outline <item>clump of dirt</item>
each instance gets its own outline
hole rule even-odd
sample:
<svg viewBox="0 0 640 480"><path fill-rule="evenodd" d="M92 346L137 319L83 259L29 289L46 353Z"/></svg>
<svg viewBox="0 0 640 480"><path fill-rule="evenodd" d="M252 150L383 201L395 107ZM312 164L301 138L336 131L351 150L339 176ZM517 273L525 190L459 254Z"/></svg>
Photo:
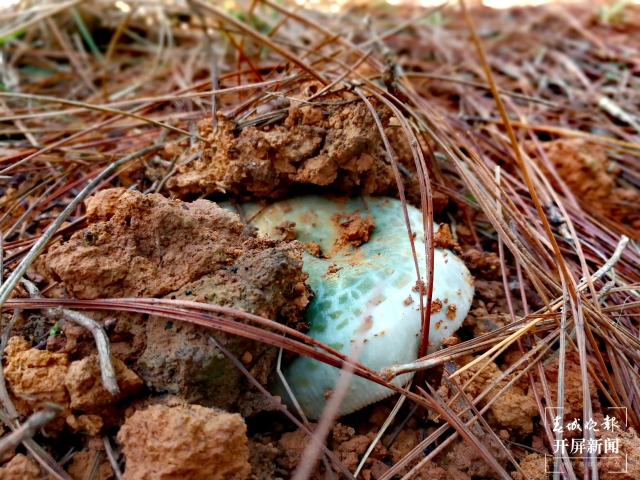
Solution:
<svg viewBox="0 0 640 480"><path fill-rule="evenodd" d="M115 395L107 391L102 384L99 363L97 355L93 355L72 363L65 378L65 384L70 397L70 406L72 410L85 412L89 414L101 414L104 409L122 398L135 394L143 385L142 380L119 359L112 356L112 361L120 393ZM90 426L95 426L95 419L85 418L80 422ZM88 417L93 415L84 415Z"/></svg>
<svg viewBox="0 0 640 480"><path fill-rule="evenodd" d="M336 423L332 430L332 436L329 444L334 453L344 466L352 472L356 469L360 459L376 436L377 429L372 430L365 434L357 433L354 428L348 426L340 423ZM365 464L365 467L370 467L374 462L382 460L388 453L386 448L378 441Z"/></svg>
<svg viewBox="0 0 640 480"><path fill-rule="evenodd" d="M64 425L64 417L69 414L69 395L65 387L65 380L70 363L66 354L56 353L41 350L33 349L29 343L21 337L11 337L5 350L6 362L4 373L8 389L17 410L25 416L30 416L40 404L47 402L55 403L65 408L65 412L56 418L48 424L47 429L56 430Z"/></svg>
<svg viewBox="0 0 640 480"><path fill-rule="evenodd" d="M9 340L6 350L7 363L4 371L9 391L19 412L27 417L44 402L53 402L64 408L64 412L48 424L47 428L55 432L63 428L65 421L73 430L86 431L92 434L98 434L105 423L112 424L118 420L118 416L114 415L113 404L119 400L135 393L142 385L141 379L118 359L112 356L112 362L116 372L116 377L121 393L117 395L110 394L102 385L97 356L91 356L79 361L70 362L66 353L57 353L31 348L28 342L21 337L13 337Z"/></svg>
<svg viewBox="0 0 640 480"><path fill-rule="evenodd" d="M248 446L250 453L249 461L251 465L251 471L253 474L250 478L253 480L275 478L278 466L275 460L280 453L280 451L269 438L261 438L260 434L248 440Z"/></svg>
<svg viewBox="0 0 640 480"><path fill-rule="evenodd" d="M66 291L77 298L132 297L159 297L216 304L269 318L296 328L303 328L301 313L312 294L305 284L306 276L302 271L302 245L298 242L281 242L258 236L253 229L245 228L237 215L205 199L189 203L122 189L108 189L100 192L87 201L89 225L69 239L52 246L41 262L45 271L58 280ZM274 365L277 350L263 343L160 317L145 318L134 314L94 314L95 319L107 325L115 352L124 352L124 359L149 387L157 392L178 394L188 401L227 409L236 408L245 416L267 408L268 403L261 395L253 393L241 373L221 354L208 337L211 333L236 356L251 359L245 365L260 382L265 383ZM93 343L82 330L66 325L67 343L61 349L82 357L90 353Z"/></svg>
<svg viewBox="0 0 640 480"><path fill-rule="evenodd" d="M209 118L199 123L200 136L207 138L207 142L196 142L193 148L184 151L178 161L179 167L177 173L167 181L167 187L174 193L183 197L190 194L232 193L243 199L281 197L293 186L302 184L327 187L333 192L348 194L357 190L364 195L385 193L394 187L393 175L385 155L377 126L370 112L354 94L346 93L324 96L322 105L306 104L292 100L284 121L264 126L241 126L219 113L216 130ZM375 99L370 99L383 123L387 123L389 116L386 108L381 108ZM321 87L317 82L301 86L301 91L312 92ZM176 146L167 149L169 158L175 153ZM303 92L300 100L307 98Z"/></svg>
<svg viewBox="0 0 640 480"><path fill-rule="evenodd" d="M437 247L445 249L449 249L457 253L461 252L460 251L460 247L458 243L454 238L451 231L449 225L444 223L440 223L438 230L434 233L433 237L434 247Z"/></svg>
<svg viewBox="0 0 640 480"><path fill-rule="evenodd" d="M295 239L297 235L294 228L296 225L296 223L291 221L284 221L279 225L274 228L279 233L279 239L283 241L291 241Z"/></svg>
<svg viewBox="0 0 640 480"><path fill-rule="evenodd" d="M104 423L101 417L97 415L69 415L66 419L67 424L76 432L85 433L85 432L94 437L99 435L104 425Z"/></svg>
<svg viewBox="0 0 640 480"><path fill-rule="evenodd" d="M335 214L330 218L336 227L338 234L332 249L337 250L348 244L357 247L368 241L370 235L376 227L372 216L368 215L363 218L358 211L351 214Z"/></svg>
<svg viewBox="0 0 640 480"><path fill-rule="evenodd" d="M635 229L640 228L640 192L634 189L621 187L617 185L615 176L618 172L615 166L608 161L605 150L599 145L586 142L582 139L561 139L545 143L543 147L547 155L568 187L580 201L584 201L591 208L598 210L603 214L620 222L629 224Z"/></svg>
<svg viewBox="0 0 640 480"><path fill-rule="evenodd" d="M420 429L412 428L404 428L398 435L388 450L389 459L392 465L400 461L414 448L419 444L422 439L422 433ZM380 470L386 471L389 467L379 459L384 466L374 462L371 466L372 476L376 477L380 475L376 472ZM406 467L398 472L401 475L406 475L417 462L414 461ZM392 436L385 435L384 440L385 444L389 442Z"/></svg>
<svg viewBox="0 0 640 480"><path fill-rule="evenodd" d="M297 431L284 433L280 438L278 442L278 446L282 454L277 460L278 465L282 468L288 471L292 471L297 467L308 444L310 439L305 433L300 430L295 430Z"/></svg>
<svg viewBox="0 0 640 480"><path fill-rule="evenodd" d="M500 277L501 271L500 260L498 256L495 252L482 252L473 247L469 247L462 251L461 255L466 265L473 274L487 280L494 280Z"/></svg>
<svg viewBox="0 0 640 480"><path fill-rule="evenodd" d="M55 278L63 282L67 292L78 298L87 299L110 297L159 297L177 290L187 283L235 262L242 253L243 227L238 216L220 208L212 202L201 200L188 204L168 199L156 194L144 195L140 192L121 189L102 190L87 201L87 210L91 212L87 228L74 234L69 241L62 241L49 249L43 260L48 272Z"/></svg>
<svg viewBox="0 0 640 480"><path fill-rule="evenodd" d="M501 395L496 400L491 407L488 419L501 427L506 428L517 433L521 433L526 435L533 432L533 418L539 415L537 405L533 397L528 395L525 389L519 386L511 386ZM489 399L496 396L490 394Z"/></svg>
<svg viewBox="0 0 640 480"><path fill-rule="evenodd" d="M7 464L0 468L0 479L5 480L35 480L40 477L40 469L35 463L28 459L25 455L18 453Z"/></svg>
<svg viewBox="0 0 640 480"><path fill-rule="evenodd" d="M143 410L139 410L126 420L118 434L118 440L123 446L123 451L126 458L125 480L150 479L188 478L194 480L245 479L250 474L249 451L247 445L246 426L240 415L225 413L195 405L170 407L162 405L155 405Z"/></svg>
<svg viewBox="0 0 640 480"><path fill-rule="evenodd" d="M320 245L313 241L309 241L304 243L303 246L306 252L313 256L317 258L324 258L324 255L321 249Z"/></svg>

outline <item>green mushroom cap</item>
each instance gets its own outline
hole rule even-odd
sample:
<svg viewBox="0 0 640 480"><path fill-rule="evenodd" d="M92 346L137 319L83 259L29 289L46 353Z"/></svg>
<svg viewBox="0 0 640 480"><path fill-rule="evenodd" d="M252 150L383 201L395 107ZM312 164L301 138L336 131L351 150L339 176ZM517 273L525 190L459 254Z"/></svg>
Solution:
<svg viewBox="0 0 640 480"><path fill-rule="evenodd" d="M314 242L319 245L325 258L319 258L305 252L303 270L309 274L308 282L316 295L307 308L306 318L310 326L308 335L348 355L364 318L369 321L358 361L376 371L388 366L409 363L417 359L421 331L419 291L414 261L401 203L396 199L380 197L345 199L329 199L317 196L305 196L278 202L266 208L253 204L243 205L247 217L255 216L252 222L260 231L274 238L281 234L283 222L295 222L296 239L302 242ZM450 251L436 248L434 252L434 277L433 300L429 339L435 350L443 339L457 330L468 312L474 292L472 277L463 262ZM319 417L342 370L300 355L283 368L283 374L302 409L310 420ZM354 375L338 413L344 415L392 395L392 390ZM421 212L412 206L407 206L422 278L426 275L424 237ZM351 239L345 233L350 223L362 219L363 237ZM293 404L282 384L276 384L272 390L288 404ZM403 374L392 381L400 386L410 381L411 374ZM371 219L375 225L372 232L366 231Z"/></svg>

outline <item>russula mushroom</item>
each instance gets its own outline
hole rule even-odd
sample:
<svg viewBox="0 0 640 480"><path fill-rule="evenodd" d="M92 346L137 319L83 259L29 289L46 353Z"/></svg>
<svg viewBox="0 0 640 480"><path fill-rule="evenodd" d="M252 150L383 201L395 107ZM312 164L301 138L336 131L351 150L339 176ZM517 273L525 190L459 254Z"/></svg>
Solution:
<svg viewBox="0 0 640 480"><path fill-rule="evenodd" d="M297 240L319 244L323 259L305 252L303 270L309 274L308 282L316 294L307 309L307 320L310 326L308 335L348 355L357 330L366 316L371 320L358 361L376 371L388 366L408 363L417 359L421 329L419 292L414 261L400 200L380 197L336 200L317 196L305 196L277 202L264 209L256 204L245 205L245 214L259 230L275 239L283 233L283 225L289 230L293 221ZM435 248L434 253L434 280L429 338L432 350L438 347L442 339L453 334L461 325L470 307L474 291L472 278L464 263L449 250ZM342 371L306 356L298 356L283 369L285 378L305 414L311 419L318 418ZM387 397L393 393L390 389L354 376L339 411L339 415L345 415ZM425 276L424 234L421 211L407 205L421 272ZM291 406L291 401L282 385L276 385L273 390ZM393 380L397 385L405 385L412 374L403 374Z"/></svg>

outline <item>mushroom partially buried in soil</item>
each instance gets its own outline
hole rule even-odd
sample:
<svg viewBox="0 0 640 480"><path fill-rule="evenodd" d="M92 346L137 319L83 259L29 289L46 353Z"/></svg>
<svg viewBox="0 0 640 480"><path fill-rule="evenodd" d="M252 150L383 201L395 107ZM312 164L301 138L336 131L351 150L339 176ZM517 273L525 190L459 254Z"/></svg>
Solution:
<svg viewBox="0 0 640 480"><path fill-rule="evenodd" d="M303 270L309 274L308 282L316 294L308 307L306 317L310 327L308 335L348 355L358 329L365 318L370 319L370 326L364 336L364 343L358 361L376 371L388 366L413 362L418 356L421 328L419 292L413 256L400 200L381 197L334 200L316 196L305 196L275 203L264 209L254 204L244 205L245 214L260 231L274 238L293 228L299 240L315 248L308 248L315 256L305 252ZM429 340L433 349L438 348L442 339L453 334L461 325L470 307L474 291L472 278L464 263L449 250L434 248L434 279ZM341 373L339 369L300 355L286 366L283 373L303 411L311 420L319 417ZM393 390L354 376L339 410L339 415L345 415L390 396ZM425 275L425 250L421 211L407 205L421 274ZM273 389L289 406L293 404L282 384L276 384ZM393 380L397 385L405 385L412 374L404 374ZM318 245L323 254L318 256Z"/></svg>

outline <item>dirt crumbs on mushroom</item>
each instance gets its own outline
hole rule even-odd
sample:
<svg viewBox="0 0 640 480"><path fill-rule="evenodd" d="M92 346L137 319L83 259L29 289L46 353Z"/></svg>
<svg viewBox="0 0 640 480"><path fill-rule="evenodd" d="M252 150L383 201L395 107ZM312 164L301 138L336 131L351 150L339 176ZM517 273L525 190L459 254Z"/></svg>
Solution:
<svg viewBox="0 0 640 480"><path fill-rule="evenodd" d="M285 241L293 241L296 237L296 233L295 229L296 223L289 221L284 221L280 224L276 228L279 234L278 236L280 240Z"/></svg>
<svg viewBox="0 0 640 480"><path fill-rule="evenodd" d="M143 410L139 410L126 420L118 434L118 440L122 445L127 460L124 480L143 480L155 478L187 478L193 480L241 480L246 478L251 471L246 433L247 428L241 416L237 414L230 414L195 405L170 407L163 405L155 405Z"/></svg>
<svg viewBox="0 0 640 480"><path fill-rule="evenodd" d="M40 477L40 470L38 466L24 455L19 453L14 456L7 464L0 468L0 478L4 480L34 480Z"/></svg>
<svg viewBox="0 0 640 480"><path fill-rule="evenodd" d="M306 275L302 271L302 245L298 242L284 242L257 237L253 229L245 228L237 215L205 200L188 203L121 189L101 191L87 202L89 225L66 241L53 245L42 259L44 269L60 282L67 294L79 298L126 297L159 297L216 304L269 318L294 327L301 325L301 312L308 303L310 291L305 284ZM125 359L153 392L178 394L188 401L223 408L237 407L246 416L266 408L268 401L247 388L243 374L220 354L206 335L212 331L202 327L153 316L111 314L110 330L114 338L114 352L118 352L118 341L139 344L138 350ZM273 368L276 350L266 344L219 332L212 333L238 357L251 358L247 366L261 383L265 383Z"/></svg>
<svg viewBox="0 0 640 480"><path fill-rule="evenodd" d="M375 227L374 219L371 215L361 216L359 211L349 214L334 214L331 219L337 229L338 235L332 247L334 250L338 250L344 246L350 244L355 247L357 247L368 241L370 235L373 231Z"/></svg>

